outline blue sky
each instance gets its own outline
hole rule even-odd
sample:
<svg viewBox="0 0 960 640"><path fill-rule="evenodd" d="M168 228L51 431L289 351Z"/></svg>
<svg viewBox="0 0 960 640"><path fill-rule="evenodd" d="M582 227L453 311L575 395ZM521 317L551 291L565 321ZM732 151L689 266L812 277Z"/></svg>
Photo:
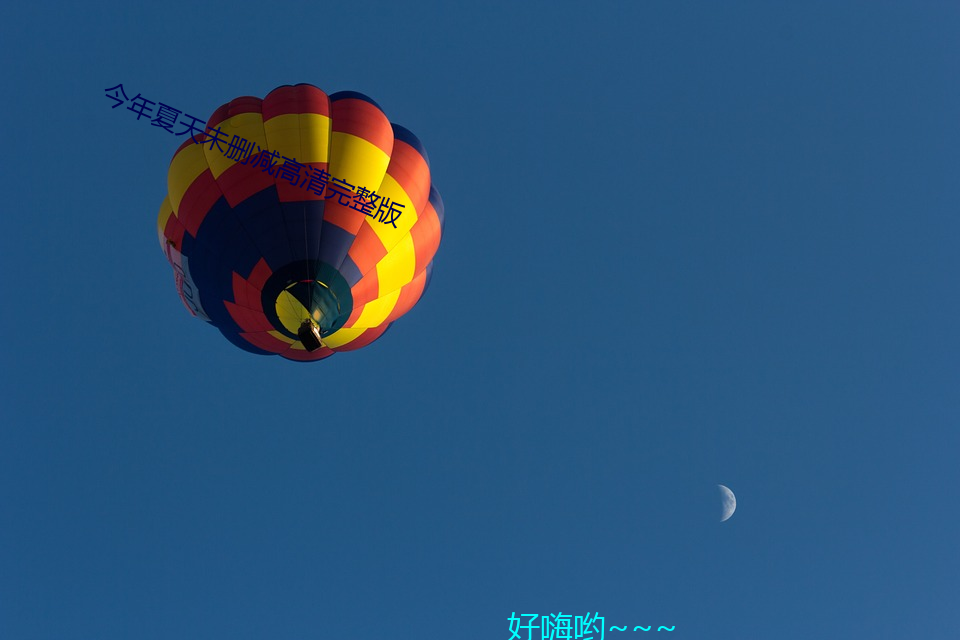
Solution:
<svg viewBox="0 0 960 640"><path fill-rule="evenodd" d="M37 1L0 8L6 98L3 102L5 228L0 240L5 292L0 419L0 639L507 638L511 613L601 613L608 638L645 636L633 626L676 626L668 638L954 638L960 625L960 530L958 336L960 85L956 80L960 8L952 2L672 2L440 4L362 3L169 3L150 9L119 2L68 7ZM114 84L204 118L229 99L299 82L366 93L423 141L447 212L431 288L415 309L370 347L309 365L244 353L183 310L154 227L176 141L103 97ZM717 482L736 491L739 509L727 523L717 523Z"/></svg>

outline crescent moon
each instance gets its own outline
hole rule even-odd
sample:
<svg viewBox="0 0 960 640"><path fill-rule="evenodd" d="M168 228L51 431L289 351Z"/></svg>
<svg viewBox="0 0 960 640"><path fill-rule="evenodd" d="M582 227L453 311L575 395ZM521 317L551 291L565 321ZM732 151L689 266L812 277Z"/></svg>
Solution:
<svg viewBox="0 0 960 640"><path fill-rule="evenodd" d="M727 520L734 514L736 507L736 498L733 492L728 487L717 484L718 488L720 492L722 505L722 512L720 520L722 522Z"/></svg>

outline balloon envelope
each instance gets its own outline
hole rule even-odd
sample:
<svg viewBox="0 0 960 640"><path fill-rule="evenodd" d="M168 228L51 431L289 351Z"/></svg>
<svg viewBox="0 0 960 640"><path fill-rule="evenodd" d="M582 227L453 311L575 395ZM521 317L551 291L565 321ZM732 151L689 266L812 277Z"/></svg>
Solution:
<svg viewBox="0 0 960 640"><path fill-rule="evenodd" d="M189 313L216 326L228 340L250 352L309 362L368 345L415 305L427 287L443 228L443 204L432 184L427 156L418 139L406 129L390 122L376 103L360 93L342 92L328 96L313 85L280 86L264 98L240 97L222 106L207 120L207 132L186 140L173 156L168 175L168 193L159 212L158 229L161 246L174 271L177 290Z"/></svg>

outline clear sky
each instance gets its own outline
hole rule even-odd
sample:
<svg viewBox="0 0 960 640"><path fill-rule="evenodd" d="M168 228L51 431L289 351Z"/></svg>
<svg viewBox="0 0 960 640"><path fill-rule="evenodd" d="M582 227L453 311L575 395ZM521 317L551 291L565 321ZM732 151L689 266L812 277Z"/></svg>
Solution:
<svg viewBox="0 0 960 640"><path fill-rule="evenodd" d="M0 11L0 51L3 55L3 291L0 403L0 640L415 638L509 639L510 614L601 613L607 638L956 638L960 627L960 475L958 471L960 208L960 6L955 2L668 2L361 3L99 3L7 2ZM242 352L184 310L155 234L168 164L180 141L106 100L104 90L115 85L205 118L226 101L298 82L365 93L422 140L447 211L445 232L426 297L378 342L310 365ZM738 510L720 524L718 482L737 493Z"/></svg>

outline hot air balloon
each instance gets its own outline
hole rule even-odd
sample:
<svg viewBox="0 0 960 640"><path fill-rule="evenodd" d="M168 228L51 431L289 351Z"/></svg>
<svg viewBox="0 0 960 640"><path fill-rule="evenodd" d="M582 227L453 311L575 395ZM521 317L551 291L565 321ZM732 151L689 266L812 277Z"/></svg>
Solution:
<svg viewBox="0 0 960 640"><path fill-rule="evenodd" d="M168 193L159 211L158 229L161 246L174 271L176 288L189 313L214 325L230 342L252 353L279 356L297 361L313 361L368 345L417 303L428 285L443 226L443 203L432 183L427 155L418 139L409 130L390 122L376 102L356 91L328 95L313 85L304 84L275 88L263 99L242 96L218 108L207 122L205 132L187 139L174 154L168 174Z"/></svg>

